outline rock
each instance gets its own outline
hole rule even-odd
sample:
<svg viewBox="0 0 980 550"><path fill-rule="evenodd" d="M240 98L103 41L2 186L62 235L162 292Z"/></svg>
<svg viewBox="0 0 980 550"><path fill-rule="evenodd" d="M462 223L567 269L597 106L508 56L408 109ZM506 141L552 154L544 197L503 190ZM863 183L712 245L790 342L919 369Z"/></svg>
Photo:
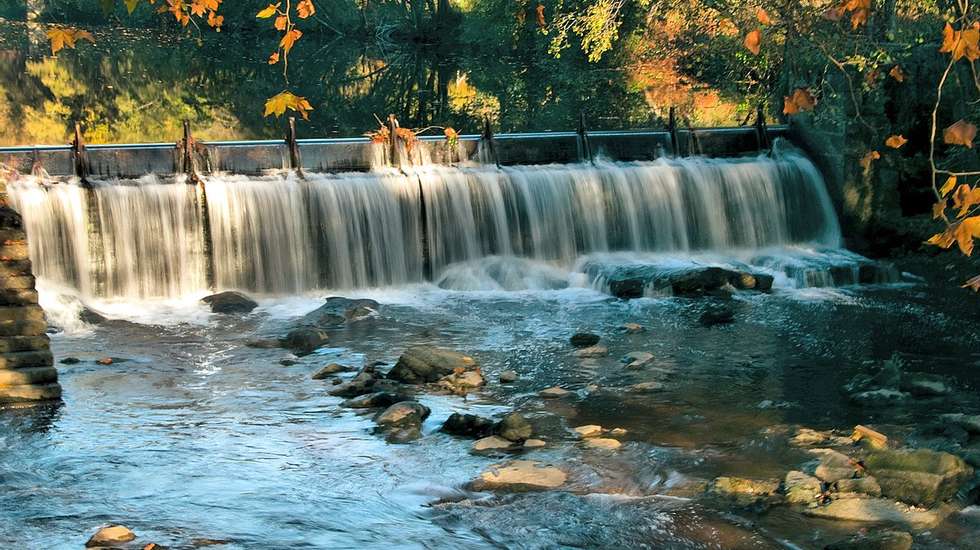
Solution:
<svg viewBox="0 0 980 550"><path fill-rule="evenodd" d="M829 431L819 431L802 427L797 429L789 443L794 446L801 447L830 446L850 446L855 442L850 438L841 436Z"/></svg>
<svg viewBox="0 0 980 550"><path fill-rule="evenodd" d="M624 428L614 428L609 431L609 434L616 437L620 437L624 436L629 432Z"/></svg>
<svg viewBox="0 0 980 550"><path fill-rule="evenodd" d="M967 415L960 413L955 413L953 414L944 414L940 416L942 420L959 426L969 433L975 435L980 434L980 415Z"/></svg>
<svg viewBox="0 0 980 550"><path fill-rule="evenodd" d="M211 312L221 314L244 313L249 313L259 305L256 302L240 292L231 291L227 291L207 296L200 301L211 306Z"/></svg>
<svg viewBox="0 0 980 550"><path fill-rule="evenodd" d="M418 439L421 437L421 431L419 426L412 425L393 429L386 432L385 438L388 443L397 444L409 443Z"/></svg>
<svg viewBox="0 0 980 550"><path fill-rule="evenodd" d="M546 442L539 439L535 439L527 439L522 446L526 449L532 449L541 448L546 446Z"/></svg>
<svg viewBox="0 0 980 550"><path fill-rule="evenodd" d="M325 344L328 340L328 335L323 331L318 329L306 327L300 327L290 331L283 340L283 345L298 355L308 355Z"/></svg>
<svg viewBox="0 0 980 550"><path fill-rule="evenodd" d="M66 357L60 361L61 364L68 365L73 365L77 364L81 362L80 359L73 357Z"/></svg>
<svg viewBox="0 0 980 550"><path fill-rule="evenodd" d="M393 428L409 427L412 426L418 427L431 412L429 408L415 401L403 401L392 405L377 415L374 420L379 427L385 430Z"/></svg>
<svg viewBox="0 0 980 550"><path fill-rule="evenodd" d="M855 477L859 470L859 468L854 461L844 454L831 450L825 450L820 462L815 471L816 477L825 482L832 483L842 479L849 479Z"/></svg>
<svg viewBox="0 0 980 550"><path fill-rule="evenodd" d="M856 425L851 439L853 442L866 441L872 448L881 449L887 447L888 443L888 437L883 434L863 425Z"/></svg>
<svg viewBox="0 0 980 550"><path fill-rule="evenodd" d="M622 358L622 362L626 364L626 369L638 369L643 368L653 363L654 357L652 353L640 351L636 351L629 353Z"/></svg>
<svg viewBox="0 0 980 550"><path fill-rule="evenodd" d="M663 390L664 386L663 383L652 381L634 384L628 388L629 393L645 394L658 392Z"/></svg>
<svg viewBox="0 0 980 550"><path fill-rule="evenodd" d="M492 420L471 414L454 413L446 420L441 429L443 432L462 437L483 438L488 436L493 433L495 425Z"/></svg>
<svg viewBox="0 0 980 550"><path fill-rule="evenodd" d="M104 357L97 360L96 361L97 364L105 366L112 365L114 361L113 358L109 357Z"/></svg>
<svg viewBox="0 0 980 550"><path fill-rule="evenodd" d="M906 532L894 531L881 531L872 533L862 533L840 541L825 546L825 550L910 550L913 543L913 539L912 535Z"/></svg>
<svg viewBox="0 0 980 550"><path fill-rule="evenodd" d="M133 540L137 537L131 530L121 525L111 525L99 529L86 543L86 547L112 546L122 544Z"/></svg>
<svg viewBox="0 0 980 550"><path fill-rule="evenodd" d="M861 498L846 498L834 500L823 506L807 508L802 512L806 515L822 518L860 522L901 524L918 529L926 529L934 527L939 524L946 514L946 510L942 509L923 510L910 507L904 504L885 499L859 497Z"/></svg>
<svg viewBox="0 0 980 550"><path fill-rule="evenodd" d="M293 366L299 363L297 356L291 354L287 356L280 360L280 365L287 366Z"/></svg>
<svg viewBox="0 0 980 550"><path fill-rule="evenodd" d="M359 322L374 317L378 315L377 304L375 301L375 307L372 307L364 305L356 305L351 307L344 311L344 317L349 322Z"/></svg>
<svg viewBox="0 0 980 550"><path fill-rule="evenodd" d="M581 358L593 358L604 357L608 355L608 347L596 345L584 348L577 349L574 353L575 356Z"/></svg>
<svg viewBox="0 0 980 550"><path fill-rule="evenodd" d="M735 312L734 307L728 304L718 304L709 307L703 312L699 318L699 322L702 326L709 327L735 322Z"/></svg>
<svg viewBox="0 0 980 550"><path fill-rule="evenodd" d="M479 368L455 372L440 379L437 385L457 394L464 395L473 390L484 385L485 381Z"/></svg>
<svg viewBox="0 0 980 550"><path fill-rule="evenodd" d="M518 375L515 371L511 370L507 370L500 373L499 378L500 383L512 383L518 380Z"/></svg>
<svg viewBox="0 0 980 550"><path fill-rule="evenodd" d="M879 389L859 392L849 395L849 399L861 404L875 406L889 405L894 404L908 398L909 394L900 391L889 389Z"/></svg>
<svg viewBox="0 0 980 550"><path fill-rule="evenodd" d="M585 425L576 427L573 430L582 438L599 437L603 432L603 428L599 425Z"/></svg>
<svg viewBox="0 0 980 550"><path fill-rule="evenodd" d="M364 408L376 408L389 407L393 404L411 400L411 397L404 394L385 392L377 392L361 395L341 402L340 406L347 408L363 409Z"/></svg>
<svg viewBox="0 0 980 550"><path fill-rule="evenodd" d="M282 347L282 343L280 339L266 338L261 338L259 339L251 339L246 341L245 344L247 347L261 349L273 349Z"/></svg>
<svg viewBox="0 0 980 550"><path fill-rule="evenodd" d="M459 369L464 372L476 366L476 362L472 358L457 352L429 346L417 346L408 349L401 355L396 364L387 375L387 378L409 384L418 384L437 381L441 378L452 374Z"/></svg>
<svg viewBox="0 0 980 550"><path fill-rule="evenodd" d="M580 332L570 337L569 342L575 348L586 348L594 346L599 343L600 339L598 335L590 333Z"/></svg>
<svg viewBox="0 0 980 550"><path fill-rule="evenodd" d="M834 485L834 489L839 493L848 494L862 494L877 497L881 496L881 488L877 481L872 477L861 477L863 478L845 479L838 480Z"/></svg>
<svg viewBox="0 0 980 550"><path fill-rule="evenodd" d="M638 334L644 332L645 328L641 325L636 323L626 323L621 327L624 332L628 334Z"/></svg>
<svg viewBox="0 0 980 550"><path fill-rule="evenodd" d="M908 393L915 397L933 397L946 395L952 392L951 388L947 384L943 376L920 373L907 373L902 376L901 382L899 386L900 390Z"/></svg>
<svg viewBox="0 0 980 550"><path fill-rule="evenodd" d="M881 488L882 495L912 504L929 506L950 499L957 491L962 484L972 477L974 471L962 459L952 454L924 449L910 451L898 451L880 450L870 453L865 460L865 464L870 474L874 476Z"/></svg>
<svg viewBox="0 0 980 550"><path fill-rule="evenodd" d="M491 490L512 491L534 491L555 489L562 486L567 480L567 476L561 469L534 461L518 460L492 466L469 485L472 490L479 491Z"/></svg>
<svg viewBox="0 0 980 550"><path fill-rule="evenodd" d="M571 392L556 386L539 391L539 396L545 398L561 398L566 396L570 394Z"/></svg>
<svg viewBox="0 0 980 550"><path fill-rule="evenodd" d="M399 393L406 393L406 388L397 382L381 378L379 373L376 372L373 367L365 367L349 381L340 384L335 388L331 389L327 394L335 396L351 398L370 393L384 392Z"/></svg>
<svg viewBox="0 0 980 550"><path fill-rule="evenodd" d="M347 372L351 370L349 367L335 363L331 363L322 368L314 374L312 375L312 379L317 380L321 380L333 375L343 372Z"/></svg>
<svg viewBox="0 0 980 550"><path fill-rule="evenodd" d="M83 307L78 316L79 320L87 324L98 325L108 322L110 320L103 315L88 307Z"/></svg>
<svg viewBox="0 0 980 550"><path fill-rule="evenodd" d="M505 450L510 448L515 445L512 441L496 436L488 436L475 441L473 445L473 450L479 452L494 450Z"/></svg>
<svg viewBox="0 0 980 550"><path fill-rule="evenodd" d="M301 324L318 328L327 328L341 325L349 321L355 322L366 318L375 315L380 308L380 304L374 300L366 299L352 299L341 297L328 297L323 305L307 314L300 320Z"/></svg>
<svg viewBox="0 0 980 550"><path fill-rule="evenodd" d="M821 481L815 477L811 476L799 471L789 471L784 481L784 490L787 502L798 504L809 504L818 502L819 499L823 492Z"/></svg>
<svg viewBox="0 0 980 550"><path fill-rule="evenodd" d="M504 416L494 427L494 433L505 439L515 442L523 441L529 438L533 433L533 427L521 414L513 412Z"/></svg>
<svg viewBox="0 0 980 550"><path fill-rule="evenodd" d="M767 502L777 497L779 482L774 480L756 480L732 477L719 477L714 480L709 488L710 493L733 500L740 505L753 505Z"/></svg>
<svg viewBox="0 0 980 550"><path fill-rule="evenodd" d="M614 450L619 448L623 445L620 441L610 438L592 437L584 440L584 444L589 447L594 448L610 450Z"/></svg>

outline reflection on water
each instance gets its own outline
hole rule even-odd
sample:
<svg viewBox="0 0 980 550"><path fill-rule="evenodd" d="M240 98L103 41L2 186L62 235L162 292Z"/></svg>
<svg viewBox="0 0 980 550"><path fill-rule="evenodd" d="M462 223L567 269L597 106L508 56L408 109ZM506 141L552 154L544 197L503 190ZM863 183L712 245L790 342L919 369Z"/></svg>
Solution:
<svg viewBox="0 0 980 550"><path fill-rule="evenodd" d="M81 364L59 366L65 397L64 406L0 412L0 548L76 548L103 522L125 522L145 540L184 549L224 540L226 548L365 548L399 544L408 547L578 547L767 548L788 540L804 548L818 548L855 526L816 523L784 510L743 522L673 495L689 495L698 482L718 475L779 476L807 458L778 439L781 426L798 423L818 428L848 426L858 422L911 423L948 411L977 412L976 374L962 372L963 365L977 365L978 335L949 333L972 314L953 298L924 287L899 286L840 289L817 300L793 290L737 298L737 323L725 328L704 329L695 323L703 304L682 299L613 300L592 290L456 293L424 285L364 293L383 302L381 317L330 330L330 347L287 368L278 363L285 351L244 348L247 337L282 334L292 319L319 305L319 296L264 300L257 313L241 318L208 316L194 303L96 304L103 310L144 323L121 322L54 336L55 357L78 356ZM391 446L373 434L371 418L343 408L311 374L328 362L394 361L403 348L421 342L464 350L479 360L490 383L482 397L421 396L433 412L416 444ZM439 433L438 426L455 410L492 416L514 407L526 414L549 446L529 457L561 464L570 471L569 492L493 497L465 492L462 486L496 459L469 454L470 442ZM879 361L899 351L913 369L960 374L961 391L945 405L911 406L895 417L879 418L847 401L839 389L867 359ZM614 454L580 447L567 428L592 423L629 429L624 448ZM571 357L566 338L582 328L600 333L611 352L606 358L578 359ZM635 349L652 352L656 364L642 371L624 370L619 357ZM575 392L571 399L543 402L534 392L557 383ZM666 384L664 392L642 395L627 393L626 386L652 379ZM928 535L940 548L965 535L962 527ZM521 379L510 387L496 384L498 373L514 368ZM616 330L624 322L642 323L648 331L631 336ZM92 360L107 355L128 360L101 367Z"/></svg>

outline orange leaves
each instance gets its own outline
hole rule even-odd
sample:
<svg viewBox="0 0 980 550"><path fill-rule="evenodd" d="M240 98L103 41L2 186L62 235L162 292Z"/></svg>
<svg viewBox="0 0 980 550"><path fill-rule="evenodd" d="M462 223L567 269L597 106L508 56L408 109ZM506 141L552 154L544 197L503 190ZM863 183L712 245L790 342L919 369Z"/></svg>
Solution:
<svg viewBox="0 0 980 550"><path fill-rule="evenodd" d="M971 62L980 59L980 28L975 24L969 28L957 31L948 22L944 28L943 37L943 41L940 50L941 53L950 53L955 62L965 57Z"/></svg>
<svg viewBox="0 0 980 550"><path fill-rule="evenodd" d="M302 32L300 30L293 28L285 33L282 38L279 45L285 55L287 55L297 40L302 36Z"/></svg>
<svg viewBox="0 0 980 550"><path fill-rule="evenodd" d="M280 56L279 51L277 51L272 53L268 59L268 64L273 65L277 64L280 60Z"/></svg>
<svg viewBox="0 0 980 550"><path fill-rule="evenodd" d="M223 0L166 0L166 6L161 6L158 11L160 13L170 13L174 16L175 20L183 26L187 26L191 22L191 17L206 18L207 24L217 32L220 32L224 22L224 17L218 14L217 12ZM150 0L151 5L157 0ZM127 8L130 6L127 0ZM139 1L134 1L135 5Z"/></svg>
<svg viewBox="0 0 980 550"><path fill-rule="evenodd" d="M956 176L950 176L940 190L940 195L945 198L956 186L958 180Z"/></svg>
<svg viewBox="0 0 980 550"><path fill-rule="evenodd" d="M545 29L547 25L545 17L545 6L542 4L538 4L535 9L536 21L538 28Z"/></svg>
<svg viewBox="0 0 980 550"><path fill-rule="evenodd" d="M893 135L886 139L885 144L889 147L895 149L899 149L903 147L908 141L903 135Z"/></svg>
<svg viewBox="0 0 980 550"><path fill-rule="evenodd" d="M816 105L816 99L808 90L801 88L797 88L791 96L784 96L784 107L783 114L792 115L807 111L812 111Z"/></svg>
<svg viewBox="0 0 980 550"><path fill-rule="evenodd" d="M869 172L874 162L882 157L879 152L874 150L867 153L859 162L863 169L866 174Z"/></svg>
<svg viewBox="0 0 980 550"><path fill-rule="evenodd" d="M952 145L961 145L971 149L977 134L977 127L974 125L963 120L959 121L948 127L943 131L944 143Z"/></svg>
<svg viewBox="0 0 980 550"><path fill-rule="evenodd" d="M898 82L904 82L906 77L900 65L896 65L890 70L889 74L892 78Z"/></svg>
<svg viewBox="0 0 980 550"><path fill-rule="evenodd" d="M315 14L317 10L311 0L300 0L296 7L297 15L300 19L305 19Z"/></svg>
<svg viewBox="0 0 980 550"><path fill-rule="evenodd" d="M270 4L265 8L260 11L256 14L256 18L263 19L270 18L276 14L281 3L275 4Z"/></svg>
<svg viewBox="0 0 980 550"><path fill-rule="evenodd" d="M958 221L951 223L947 222L946 230L930 238L926 243L948 249L955 243L963 254L970 256L974 249L974 240L980 237L980 216L976 215L976 206L980 205L980 187L972 188L966 184L960 184L952 196L953 208L958 210L957 215ZM933 214L935 218L942 218L946 221L945 212L949 202L945 199L933 206ZM944 186L945 189L955 184L955 178L951 177ZM965 287L973 288L977 278L969 280Z"/></svg>
<svg viewBox="0 0 980 550"><path fill-rule="evenodd" d="M828 9L824 14L825 19L833 21L840 21L847 13L851 13L851 25L854 30L867 23L871 9L871 0L845 0L841 5Z"/></svg>
<svg viewBox="0 0 980 550"><path fill-rule="evenodd" d="M953 207L959 209L957 217L965 217L972 207L980 204L980 187L976 188L972 188L968 185L962 183L953 194Z"/></svg>
<svg viewBox="0 0 980 550"><path fill-rule="evenodd" d="M306 120L308 120L308 113L314 109L305 97L297 96L288 91L284 91L268 99L265 104L265 109L264 116L269 116L274 115L278 117L284 114L287 109L298 113Z"/></svg>
<svg viewBox="0 0 980 550"><path fill-rule="evenodd" d="M96 43L93 36L89 31L65 27L52 27L46 33L51 46L52 55L56 54L57 52L66 47L74 49L78 40L86 40L92 43Z"/></svg>
<svg viewBox="0 0 980 550"><path fill-rule="evenodd" d="M766 10L759 6L756 10L756 17L760 24L767 26L772 25L773 21Z"/></svg>
<svg viewBox="0 0 980 550"><path fill-rule="evenodd" d="M755 55L759 55L761 51L761 47L762 35L761 30L757 29L747 34L744 41L745 48Z"/></svg>

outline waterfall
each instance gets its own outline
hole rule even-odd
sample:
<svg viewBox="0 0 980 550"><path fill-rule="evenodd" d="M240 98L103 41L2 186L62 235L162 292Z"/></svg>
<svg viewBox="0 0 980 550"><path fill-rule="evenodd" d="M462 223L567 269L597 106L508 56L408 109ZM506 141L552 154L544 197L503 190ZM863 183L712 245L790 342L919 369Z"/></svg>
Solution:
<svg viewBox="0 0 980 550"><path fill-rule="evenodd" d="M687 158L642 162L503 167L425 165L406 172L394 170L331 175L313 174L301 180L288 173L258 177L219 175L204 178L203 189L177 181L163 182L151 176L135 181L98 182L90 191L72 183L48 183L25 177L7 186L13 204L24 216L37 275L78 288L83 295L134 298L179 296L207 290L204 211L208 216L216 286L274 295L322 288L341 289L395 285L423 281L425 248L435 275L451 264L493 256L531 258L570 268L583 254L620 251L679 252L759 248L797 244L839 247L840 229L821 176L808 159L792 151L771 158L766 156L732 159Z"/></svg>

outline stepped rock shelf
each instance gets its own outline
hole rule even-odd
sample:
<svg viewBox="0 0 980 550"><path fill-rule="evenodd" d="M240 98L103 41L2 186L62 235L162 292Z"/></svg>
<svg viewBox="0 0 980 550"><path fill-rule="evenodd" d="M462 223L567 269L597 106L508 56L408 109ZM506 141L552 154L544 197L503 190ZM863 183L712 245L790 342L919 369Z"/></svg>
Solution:
<svg viewBox="0 0 980 550"><path fill-rule="evenodd" d="M0 404L60 399L61 393L57 371L53 365L53 358L46 333L47 325L43 311L38 304L38 297L28 255L28 247L20 216L5 205L5 193L0 206Z"/></svg>

